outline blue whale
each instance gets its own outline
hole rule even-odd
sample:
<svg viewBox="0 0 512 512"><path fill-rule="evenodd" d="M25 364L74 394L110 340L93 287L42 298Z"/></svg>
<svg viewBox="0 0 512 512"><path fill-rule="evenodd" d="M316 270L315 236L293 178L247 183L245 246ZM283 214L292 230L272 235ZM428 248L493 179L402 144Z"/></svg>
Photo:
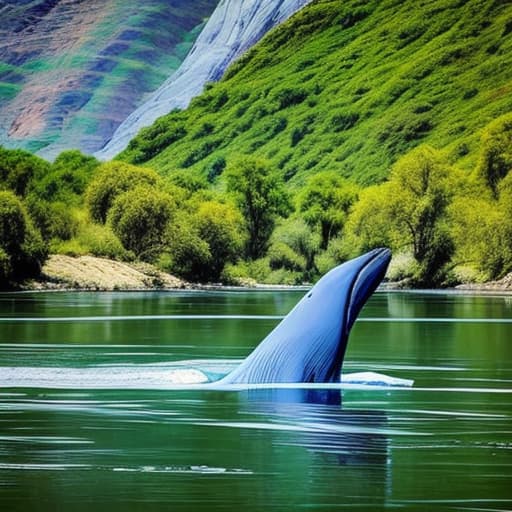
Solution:
<svg viewBox="0 0 512 512"><path fill-rule="evenodd" d="M288 383L320 383L339 382L340 375L350 331L361 309L383 279L391 257L389 249L379 248L339 265L324 275L270 334L262 341L240 366L216 383L219 384Z"/></svg>

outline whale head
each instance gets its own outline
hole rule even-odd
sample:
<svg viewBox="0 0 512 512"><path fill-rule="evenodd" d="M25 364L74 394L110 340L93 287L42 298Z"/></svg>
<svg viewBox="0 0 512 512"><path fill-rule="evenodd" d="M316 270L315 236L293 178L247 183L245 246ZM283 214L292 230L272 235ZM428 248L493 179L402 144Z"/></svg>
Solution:
<svg viewBox="0 0 512 512"><path fill-rule="evenodd" d="M361 256L346 262L336 267L323 276L271 333L264 339L239 367L222 379L221 383L255 383L334 382L339 380L350 330L363 306L382 280L384 276L391 257L391 252L387 249L376 249Z"/></svg>

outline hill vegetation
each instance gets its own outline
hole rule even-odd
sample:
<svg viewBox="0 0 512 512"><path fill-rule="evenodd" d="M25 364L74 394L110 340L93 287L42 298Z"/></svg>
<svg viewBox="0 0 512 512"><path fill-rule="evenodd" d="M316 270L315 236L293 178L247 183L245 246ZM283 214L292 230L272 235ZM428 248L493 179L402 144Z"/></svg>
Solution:
<svg viewBox="0 0 512 512"><path fill-rule="evenodd" d="M221 82L212 85L184 111L172 112L141 132L117 160L101 163L76 151L64 152L51 164L23 151L0 150L0 281L4 287L34 273L49 252L76 255L88 254L121 260L149 262L185 278L199 281L296 283L312 281L338 263L376 246L391 246L395 255L388 276L412 286L431 287L499 278L512 270L512 23L512 5L490 1L372 2L317 0L273 32L230 68Z"/></svg>
<svg viewBox="0 0 512 512"><path fill-rule="evenodd" d="M301 187L309 176L320 171L331 170L360 184L367 185L382 181L395 161L406 152L422 143L444 150L449 161L466 170L472 170L478 157L480 132L490 121L512 109L512 9L511 3L486 0L438 0L425 2L385 0L368 2L317 0L268 35L228 70L221 82L213 84L184 111L171 113L140 132L120 158L133 163L146 163L165 175L182 168L213 180L235 154L249 154L265 158L292 187Z"/></svg>

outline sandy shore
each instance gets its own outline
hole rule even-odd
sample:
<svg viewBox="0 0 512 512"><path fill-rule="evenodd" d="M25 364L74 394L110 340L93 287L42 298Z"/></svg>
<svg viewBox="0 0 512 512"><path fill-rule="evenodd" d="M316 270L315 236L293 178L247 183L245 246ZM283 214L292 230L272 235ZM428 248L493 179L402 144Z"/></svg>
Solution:
<svg viewBox="0 0 512 512"><path fill-rule="evenodd" d="M27 282L23 289L42 290L75 289L84 290L139 290L162 289L181 289L189 287L188 283L174 276L160 271L151 265L138 263L134 264L90 256L73 257L61 255L51 255L43 266L41 280Z"/></svg>
<svg viewBox="0 0 512 512"><path fill-rule="evenodd" d="M43 266L41 279L26 282L21 289L28 290L102 290L106 291L121 290L221 289L240 288L220 285L201 285L189 283L174 276L159 270L150 264L142 263L128 263L90 256L75 257L60 255L51 255ZM499 281L477 284L467 284L461 285L452 290L463 292L489 292L512 293L512 272ZM273 290L290 289L307 289L312 285L296 286L274 285L260 285L252 283L242 287ZM384 283L381 288L387 290L402 289L394 283Z"/></svg>

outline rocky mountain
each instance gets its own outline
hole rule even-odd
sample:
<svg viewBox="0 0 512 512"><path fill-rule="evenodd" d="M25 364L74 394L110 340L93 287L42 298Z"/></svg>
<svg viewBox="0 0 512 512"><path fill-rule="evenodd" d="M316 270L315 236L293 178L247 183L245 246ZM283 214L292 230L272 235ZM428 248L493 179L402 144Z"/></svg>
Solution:
<svg viewBox="0 0 512 512"><path fill-rule="evenodd" d="M177 72L170 76L160 88L154 93L121 124L106 147L95 155L101 159L109 159L124 149L142 127L150 125L159 117L176 108L183 109L189 104L190 100L201 92L206 83L219 80L228 66L245 51L255 44L270 29L284 21L291 15L310 2L312 0L222 0L202 31L189 54Z"/></svg>
<svg viewBox="0 0 512 512"><path fill-rule="evenodd" d="M179 67L219 0L146 0L142 2L128 2L120 0L5 0L0 2L0 144L10 147L22 147L52 158L63 149L78 148L87 153L91 153L103 147L120 123L140 104L147 94L154 90Z"/></svg>

